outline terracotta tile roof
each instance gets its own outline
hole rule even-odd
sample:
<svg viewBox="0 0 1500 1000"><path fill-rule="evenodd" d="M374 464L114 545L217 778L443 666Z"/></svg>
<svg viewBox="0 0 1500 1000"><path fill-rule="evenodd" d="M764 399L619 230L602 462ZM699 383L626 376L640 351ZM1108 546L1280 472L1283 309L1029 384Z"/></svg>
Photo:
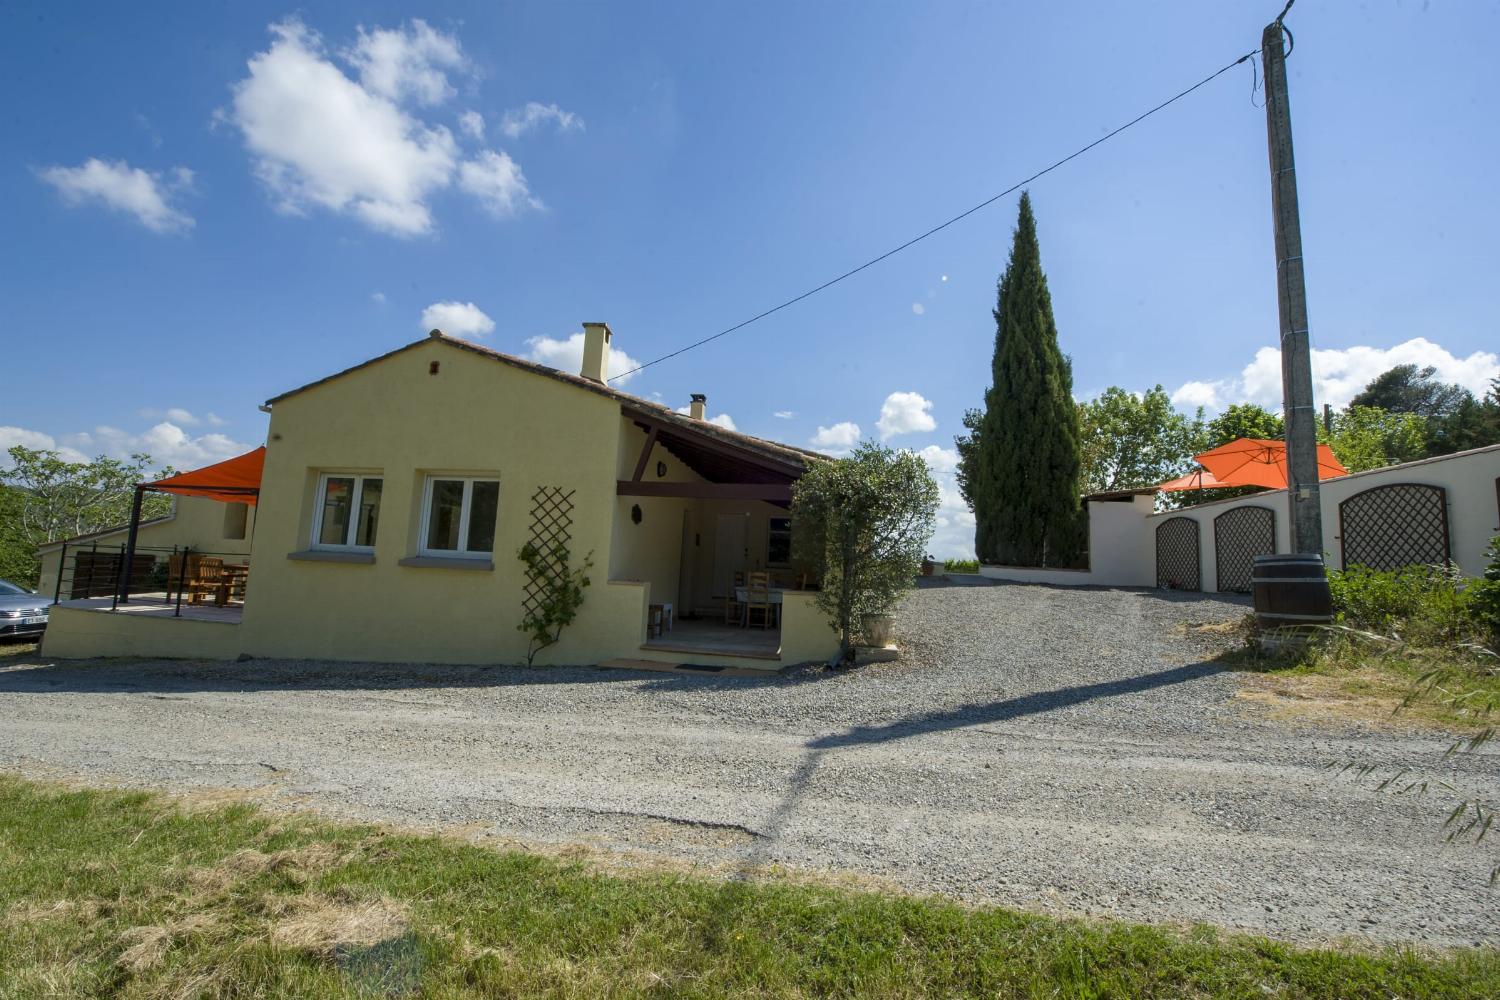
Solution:
<svg viewBox="0 0 1500 1000"><path fill-rule="evenodd" d="M772 458L804 468L812 461L826 460L826 456L816 452L734 431L676 412L670 407L635 396L587 378L452 337L435 330L424 338L276 396L266 402L270 405L436 340L444 344L535 374L562 382L583 390L617 400L624 406L648 414L654 418L746 449L763 453Z"/></svg>

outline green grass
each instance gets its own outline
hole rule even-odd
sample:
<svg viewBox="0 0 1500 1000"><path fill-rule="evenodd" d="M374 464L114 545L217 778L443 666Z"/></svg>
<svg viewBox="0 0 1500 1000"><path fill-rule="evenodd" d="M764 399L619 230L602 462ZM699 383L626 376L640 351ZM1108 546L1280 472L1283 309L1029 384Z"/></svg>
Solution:
<svg viewBox="0 0 1500 1000"><path fill-rule="evenodd" d="M1373 709L1405 719L1463 732L1495 725L1500 719L1500 659L1458 647L1422 647L1362 639L1355 635L1332 632L1323 640L1294 653L1262 655L1245 645L1220 655L1216 660L1234 669L1271 675L1285 680L1290 688L1307 694L1330 691L1351 699L1350 710L1358 714L1364 709Z"/></svg>
<svg viewBox="0 0 1500 1000"><path fill-rule="evenodd" d="M1116 923L1084 923L893 896L767 881L727 882L668 875L611 876L585 864L481 848L442 839L269 815L243 804L200 809L141 793L61 790L0 776L0 997L351 997L387 995L625 997L1244 997L1475 997L1500 995L1500 957L1493 949L1430 955L1309 950L1206 930L1180 932Z"/></svg>

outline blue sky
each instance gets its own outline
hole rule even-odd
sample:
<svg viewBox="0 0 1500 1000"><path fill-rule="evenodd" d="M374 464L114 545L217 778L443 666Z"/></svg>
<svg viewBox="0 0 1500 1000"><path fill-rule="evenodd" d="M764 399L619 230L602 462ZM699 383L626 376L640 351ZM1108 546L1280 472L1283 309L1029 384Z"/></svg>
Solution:
<svg viewBox="0 0 1500 1000"><path fill-rule="evenodd" d="M567 365L581 320L608 320L624 353L646 361L771 306L997 192L1252 49L1280 3L1070 4L380 4L8 4L0 14L0 92L8 141L0 149L0 298L6 321L0 441L112 454L144 447L181 468L261 442L263 399L421 336L435 304L445 329L502 350ZM1500 368L1495 243L1500 71L1487 48L1500 33L1495 3L1303 3L1290 15L1297 46L1289 61L1319 395L1337 405L1388 364L1416 359L1476 388ZM1275 302L1264 122L1246 65L1031 187L1063 348L1074 360L1076 394L1164 384L1185 407L1278 399ZM1010 247L1013 196L890 261L748 329L632 377L622 388L679 405L699 390L743 432L834 449L858 434L922 450L943 470L964 409L978 405L989 377L995 282ZM970 532L947 477L940 554L962 554Z"/></svg>

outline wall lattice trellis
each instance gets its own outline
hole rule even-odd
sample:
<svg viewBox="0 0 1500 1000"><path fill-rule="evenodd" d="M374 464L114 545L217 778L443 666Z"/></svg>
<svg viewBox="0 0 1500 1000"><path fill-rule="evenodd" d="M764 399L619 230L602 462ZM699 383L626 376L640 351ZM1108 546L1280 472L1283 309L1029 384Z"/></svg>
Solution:
<svg viewBox="0 0 1500 1000"><path fill-rule="evenodd" d="M564 491L561 487L541 486L534 491L531 500L531 518L529 542L542 554L545 566L554 574L561 571L563 562L570 556L571 531L575 491ZM523 609L529 615L539 611L546 592L546 580L529 576L523 592Z"/></svg>
<svg viewBox="0 0 1500 1000"><path fill-rule="evenodd" d="M1223 592L1251 592L1254 556L1276 553L1275 512L1267 507L1251 505L1233 508L1215 517L1214 523L1217 590Z"/></svg>
<svg viewBox="0 0 1500 1000"><path fill-rule="evenodd" d="M1194 591L1201 590L1199 543L1199 528L1196 519L1178 516L1168 519L1160 524L1156 531L1157 587Z"/></svg>
<svg viewBox="0 0 1500 1000"><path fill-rule="evenodd" d="M1343 566L1362 565L1379 572L1414 564L1445 564L1449 558L1449 539L1446 492L1442 487L1422 484L1402 483L1376 487L1351 496L1339 504Z"/></svg>

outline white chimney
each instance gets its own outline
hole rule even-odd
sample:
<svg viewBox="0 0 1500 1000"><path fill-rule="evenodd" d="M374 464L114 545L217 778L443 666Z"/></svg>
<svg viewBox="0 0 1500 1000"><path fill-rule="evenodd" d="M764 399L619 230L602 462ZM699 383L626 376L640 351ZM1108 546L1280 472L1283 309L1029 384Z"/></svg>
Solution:
<svg viewBox="0 0 1500 1000"><path fill-rule="evenodd" d="M609 367L611 332L607 324L600 322L584 322L583 326L584 330L584 347L581 373L582 377L602 383L606 381Z"/></svg>
<svg viewBox="0 0 1500 1000"><path fill-rule="evenodd" d="M706 412L706 394L696 393L691 395L689 411L691 418L698 420L704 420Z"/></svg>

